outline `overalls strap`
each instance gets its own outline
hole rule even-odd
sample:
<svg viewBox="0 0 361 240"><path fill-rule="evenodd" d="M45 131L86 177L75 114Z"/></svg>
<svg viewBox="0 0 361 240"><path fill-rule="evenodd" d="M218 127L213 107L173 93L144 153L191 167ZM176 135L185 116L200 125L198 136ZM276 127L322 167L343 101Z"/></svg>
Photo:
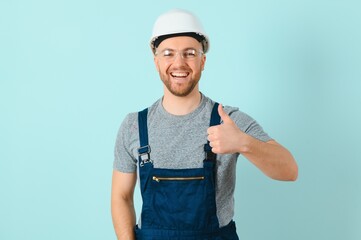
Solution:
<svg viewBox="0 0 361 240"><path fill-rule="evenodd" d="M220 116L218 112L218 108L219 104L216 102L213 107L211 115L210 124L209 126L215 126L220 124L221 120ZM212 149L209 143L210 143L208 140L207 142L204 146L204 150L206 154L206 160L216 161L216 154L211 151Z"/></svg>
<svg viewBox="0 0 361 240"><path fill-rule="evenodd" d="M221 118L218 112L218 109L219 103L216 102L213 107L211 115L210 123L210 127L211 126L219 125L221 121Z"/></svg>
<svg viewBox="0 0 361 240"><path fill-rule="evenodd" d="M138 152L139 156L138 159L139 165L140 167L144 166L145 163L151 163L150 156L151 149L150 148L148 140L148 131L147 122L148 108L147 108L142 111L138 113L138 121L139 133L140 147L138 148Z"/></svg>

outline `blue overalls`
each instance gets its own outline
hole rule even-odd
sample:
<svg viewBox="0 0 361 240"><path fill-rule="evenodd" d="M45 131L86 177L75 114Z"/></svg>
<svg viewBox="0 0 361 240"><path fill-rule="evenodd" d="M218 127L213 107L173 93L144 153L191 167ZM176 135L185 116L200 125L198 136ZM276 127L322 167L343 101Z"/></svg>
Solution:
<svg viewBox="0 0 361 240"><path fill-rule="evenodd" d="M203 162L203 168L181 169L168 169L154 168L150 155L151 150L148 141L147 117L148 108L138 113L138 117L140 145L138 150L139 156L139 169L141 193L143 201L141 216L141 229L136 226L135 231L137 240L221 240L225 239L234 240L238 240L235 224L232 220L227 226L220 228L216 212L215 189L215 173L216 155L211 150L209 143L205 144L204 148L206 157ZM220 117L218 113L218 103L213 106L210 123L211 126L220 124Z"/></svg>

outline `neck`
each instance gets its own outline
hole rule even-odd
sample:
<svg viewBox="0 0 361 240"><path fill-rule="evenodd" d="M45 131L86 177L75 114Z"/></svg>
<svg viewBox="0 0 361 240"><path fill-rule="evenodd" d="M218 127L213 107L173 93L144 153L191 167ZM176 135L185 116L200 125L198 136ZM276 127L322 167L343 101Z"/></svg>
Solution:
<svg viewBox="0 0 361 240"><path fill-rule="evenodd" d="M162 103L165 110L171 114L176 115L185 115L190 113L196 109L199 105L201 100L201 94L197 89L196 91L192 91L189 95L183 97L179 97L172 94L168 92L165 92Z"/></svg>

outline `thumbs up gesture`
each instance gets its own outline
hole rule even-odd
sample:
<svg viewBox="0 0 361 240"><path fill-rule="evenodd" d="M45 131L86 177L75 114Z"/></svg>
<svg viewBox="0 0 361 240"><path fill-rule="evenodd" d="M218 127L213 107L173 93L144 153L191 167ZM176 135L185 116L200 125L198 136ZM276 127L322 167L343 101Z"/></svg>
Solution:
<svg viewBox="0 0 361 240"><path fill-rule="evenodd" d="M217 153L223 154L241 152L243 143L247 140L248 135L241 131L238 127L230 117L223 109L221 103L218 107L218 112L223 122L223 124L215 126L209 127L207 131L208 135L208 139L212 148L212 152Z"/></svg>

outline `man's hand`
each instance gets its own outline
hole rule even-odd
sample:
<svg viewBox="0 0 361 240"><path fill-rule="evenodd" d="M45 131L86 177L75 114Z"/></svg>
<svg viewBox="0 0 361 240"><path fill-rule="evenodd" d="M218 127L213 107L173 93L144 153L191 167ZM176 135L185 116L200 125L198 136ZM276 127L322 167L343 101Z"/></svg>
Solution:
<svg viewBox="0 0 361 240"><path fill-rule="evenodd" d="M209 127L207 131L208 135L208 139L212 148L212 152L217 153L223 154L241 152L246 150L247 143L249 136L240 130L238 127L230 117L223 109L221 103L218 107L218 112L223 122L221 125Z"/></svg>
<svg viewBox="0 0 361 240"><path fill-rule="evenodd" d="M223 124L215 126L209 127L207 131L208 135L208 139L213 152L218 154L239 153L244 156L254 164L263 172L268 176L274 179L288 181L296 181L298 174L298 167L293 157L289 151L275 141L271 140L267 142L263 142L241 131L234 122L223 109L221 104L218 106L218 112L223 122Z"/></svg>

